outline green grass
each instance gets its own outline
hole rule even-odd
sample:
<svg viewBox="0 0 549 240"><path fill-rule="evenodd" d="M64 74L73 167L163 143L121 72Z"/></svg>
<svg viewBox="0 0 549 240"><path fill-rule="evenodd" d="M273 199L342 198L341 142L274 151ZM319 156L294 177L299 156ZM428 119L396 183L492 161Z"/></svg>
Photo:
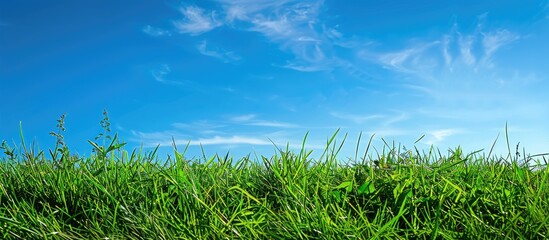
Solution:
<svg viewBox="0 0 549 240"><path fill-rule="evenodd" d="M390 148L373 158L366 148L363 158L356 155L354 159L345 163L337 156L342 144L336 144L336 134L327 141L326 149L320 158L313 159L310 151L303 150L296 152L278 148L278 152L270 157L246 157L234 160L229 155L198 159L187 159L174 147L173 158L158 159L154 152L124 151L116 136L110 138L107 119L104 133L90 143L94 148L93 154L86 158L72 155L63 142L63 118L60 118L58 133L52 133L58 140L54 149L46 152L25 145L24 138L19 146L10 147L6 142L1 145L5 155L0 162L0 239L286 239L547 239L549 230L549 171L544 164L519 162L517 157L495 157L478 152L465 155L459 147L445 156L434 150L421 153L416 149L410 150Z"/></svg>

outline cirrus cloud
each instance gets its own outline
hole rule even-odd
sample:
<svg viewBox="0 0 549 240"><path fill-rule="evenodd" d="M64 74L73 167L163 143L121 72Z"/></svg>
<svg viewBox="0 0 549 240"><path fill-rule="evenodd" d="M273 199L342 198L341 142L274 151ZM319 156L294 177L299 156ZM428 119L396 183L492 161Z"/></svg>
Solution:
<svg viewBox="0 0 549 240"><path fill-rule="evenodd" d="M195 6L189 6L180 8L180 12L183 14L184 18L173 23L177 30L181 33L186 33L195 36L209 31L222 25L222 23L216 19L216 12L214 11L207 12L203 9Z"/></svg>

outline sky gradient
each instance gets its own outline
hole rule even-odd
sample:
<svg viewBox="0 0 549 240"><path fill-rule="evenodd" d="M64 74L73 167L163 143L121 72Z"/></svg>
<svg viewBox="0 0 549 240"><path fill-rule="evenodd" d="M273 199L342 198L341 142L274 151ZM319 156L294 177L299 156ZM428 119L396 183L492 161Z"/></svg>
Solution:
<svg viewBox="0 0 549 240"><path fill-rule="evenodd" d="M173 138L180 149L190 142L187 157L200 156L200 143L208 155L230 151L235 158L250 153L269 155L274 154L273 144L298 148L309 131L306 147L320 154L327 139L338 129L349 136L341 157L353 157L359 132L363 132L361 151L365 149L366 140L373 134L375 148L381 151L382 139L412 148L426 149L433 145L442 151L462 145L466 152L490 148L499 133L496 151L506 155L505 128L507 123L512 149L518 143L530 154L549 153L549 62L549 1L456 1L406 1L222 0L200 1L40 1L8 1L0 2L0 93L3 102L0 117L0 138L18 144L20 121L27 141L36 141L42 149L53 148L56 139L48 134L56 129L56 120L66 112L65 139L70 149L81 155L89 155L92 148L88 141L102 131L100 124L103 108L108 111L112 130L128 143L127 150L142 146L147 151L160 144L161 154L170 153Z"/></svg>

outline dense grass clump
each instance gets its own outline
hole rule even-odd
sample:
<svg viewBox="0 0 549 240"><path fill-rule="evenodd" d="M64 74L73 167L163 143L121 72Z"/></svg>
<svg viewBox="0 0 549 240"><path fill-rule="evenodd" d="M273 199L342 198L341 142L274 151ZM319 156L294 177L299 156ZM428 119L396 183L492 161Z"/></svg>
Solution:
<svg viewBox="0 0 549 240"><path fill-rule="evenodd" d="M280 149L271 157L246 157L236 160L227 155L223 156L216 155L207 159L186 159L175 147L173 157L160 161L153 152L146 154L137 151L125 152L115 136L103 145L90 141L95 152L87 158L72 155L63 143L61 134L57 133L58 143L49 154L24 146L14 149L5 143L1 146L5 156L0 162L0 239L210 239L425 239L547 239L549 230L549 170L542 164L526 164L513 158L505 160L497 157L486 157L477 153L464 155L458 147L447 156L434 152L402 151L392 148L375 158L365 156L346 163L336 157L340 147L332 137L320 159L312 159L310 151L293 152L287 149Z"/></svg>

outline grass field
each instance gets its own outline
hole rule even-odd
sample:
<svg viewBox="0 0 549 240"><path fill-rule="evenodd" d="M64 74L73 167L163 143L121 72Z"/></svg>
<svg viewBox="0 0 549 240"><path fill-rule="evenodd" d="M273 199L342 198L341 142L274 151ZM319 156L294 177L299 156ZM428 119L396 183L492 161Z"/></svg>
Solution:
<svg viewBox="0 0 549 240"><path fill-rule="evenodd" d="M0 164L0 238L7 239L259 239L543 239L549 238L549 172L543 155L521 161L513 154L501 157L481 152L466 154L458 147L445 156L435 149L425 152L388 147L379 154L371 154L368 147L350 158L339 158L338 152L342 145L336 143L336 134L327 141L326 149L320 158L314 160L305 149L295 152L282 148L272 156L251 156L233 160L229 155L218 155L196 159L185 159L183 150L174 149L173 157L158 159L154 152L125 151L116 136L109 136L108 119L102 125L106 131L89 143L95 148L90 157L73 156L63 141L63 118L60 118L57 132L51 132L58 140L53 150L41 151L25 144L24 139L16 147L3 142L2 149L4 156Z"/></svg>

